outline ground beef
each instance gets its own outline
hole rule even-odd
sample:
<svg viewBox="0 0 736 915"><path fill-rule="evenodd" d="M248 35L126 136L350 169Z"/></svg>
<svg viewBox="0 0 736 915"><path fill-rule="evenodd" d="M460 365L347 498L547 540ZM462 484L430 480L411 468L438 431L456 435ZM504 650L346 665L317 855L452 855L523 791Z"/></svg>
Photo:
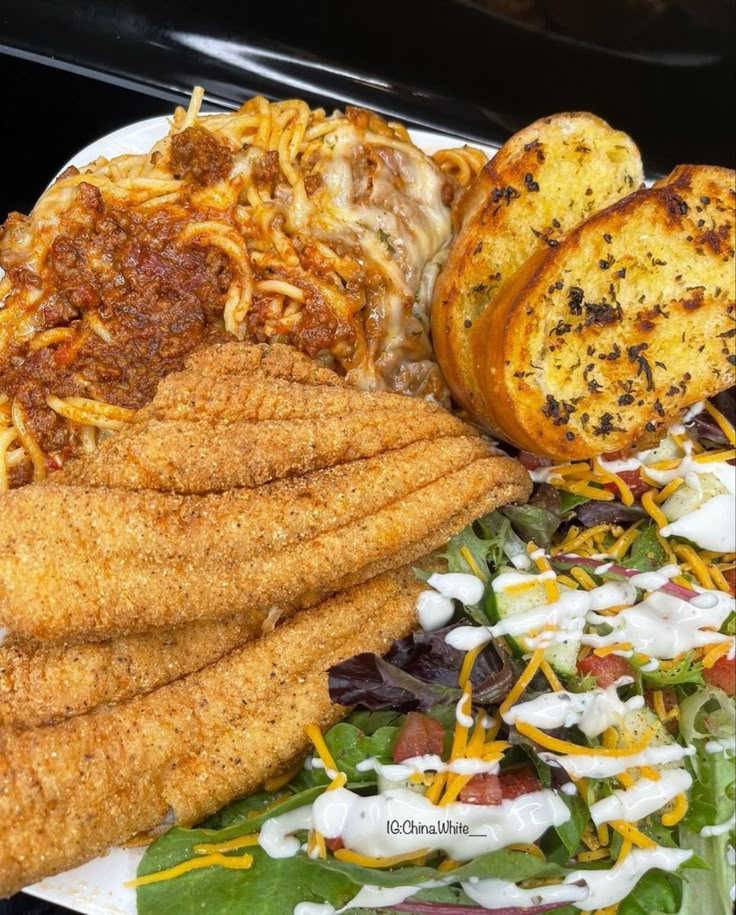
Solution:
<svg viewBox="0 0 736 915"><path fill-rule="evenodd" d="M173 136L171 142L171 170L175 176L191 180L194 184L203 186L213 184L225 179L232 169L234 160L232 152L222 144L207 129L200 127L189 127Z"/></svg>
<svg viewBox="0 0 736 915"><path fill-rule="evenodd" d="M66 217L51 247L42 279L43 294L38 306L39 330L69 325L76 333L59 344L33 352L13 351L0 363L0 390L21 402L29 426L44 451L63 454L75 451L72 428L46 405L47 395L87 397L137 409L152 399L160 378L183 367L186 356L217 333L232 275L230 260L219 250L198 245L181 246L176 238L193 215L182 205L143 213L105 203L95 188L82 183L75 208ZM94 326L101 327L102 335L92 331Z"/></svg>

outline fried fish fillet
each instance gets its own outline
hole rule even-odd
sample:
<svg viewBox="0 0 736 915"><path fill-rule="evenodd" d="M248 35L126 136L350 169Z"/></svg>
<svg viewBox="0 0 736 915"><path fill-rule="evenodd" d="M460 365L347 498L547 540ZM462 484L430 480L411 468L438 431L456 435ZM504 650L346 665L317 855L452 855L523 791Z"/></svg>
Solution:
<svg viewBox="0 0 736 915"><path fill-rule="evenodd" d="M264 483L375 456L426 439L470 435L470 428L436 404L389 393L368 393L350 387L334 374L286 346L249 346L235 343L208 348L191 357L185 371L164 378L152 403L138 412L130 426L102 443L97 451L75 460L53 477L57 481L135 490L146 489L183 493L221 492L236 487L256 487Z"/></svg>
<svg viewBox="0 0 736 915"><path fill-rule="evenodd" d="M219 622L204 622L120 637L99 642L47 643L10 636L0 647L0 728L26 728L53 723L91 710L100 705L121 702L164 685L214 662L272 626L275 614L253 614L249 617Z"/></svg>
<svg viewBox="0 0 736 915"><path fill-rule="evenodd" d="M384 575L303 612L270 633L246 645L209 667L129 702L76 717L56 725L0 735L0 815L7 839L0 844L0 898L43 877L73 867L140 832L150 832L163 823L191 825L235 798L257 789L265 779L289 768L307 748L304 726L312 721L324 729L334 724L345 712L329 700L326 672L328 666L362 651L385 653L393 639L405 636L416 623L415 601L423 587L407 568Z"/></svg>
<svg viewBox="0 0 736 915"><path fill-rule="evenodd" d="M531 486L527 473L515 460L496 456L488 444L475 435L426 440L373 457L261 486L207 495L183 495L150 491L132 491L63 484L32 486L6 494L0 523L0 622L20 634L44 640L108 637L196 620L222 620L241 613L262 612L272 607L316 602L334 591L411 561L441 545L473 519L507 502L526 499Z"/></svg>

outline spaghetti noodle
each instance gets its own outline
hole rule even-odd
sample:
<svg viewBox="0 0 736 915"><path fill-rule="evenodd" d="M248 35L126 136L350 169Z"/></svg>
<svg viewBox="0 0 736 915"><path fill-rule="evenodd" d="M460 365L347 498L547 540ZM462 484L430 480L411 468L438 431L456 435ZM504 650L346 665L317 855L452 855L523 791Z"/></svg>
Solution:
<svg viewBox="0 0 736 915"><path fill-rule="evenodd" d="M189 351L228 336L259 342L287 342L343 373L358 386L442 398L447 395L428 340L428 309L434 278L451 233L450 202L484 165L483 153L467 148L436 153L434 161L413 145L404 127L354 107L329 115L298 100L271 103L257 96L232 113L201 115L202 89L195 89L188 109L176 110L168 134L149 153L97 160L83 170L69 168L44 192L30 216L10 214L0 235L0 359L0 491L39 478L125 423L131 412L150 400L161 377L181 368Z"/></svg>

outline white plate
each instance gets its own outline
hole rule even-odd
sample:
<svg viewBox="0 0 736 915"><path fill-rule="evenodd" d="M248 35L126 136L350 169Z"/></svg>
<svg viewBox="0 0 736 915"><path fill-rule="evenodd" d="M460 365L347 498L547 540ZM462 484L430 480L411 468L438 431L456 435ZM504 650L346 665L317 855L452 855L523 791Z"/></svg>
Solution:
<svg viewBox="0 0 736 915"><path fill-rule="evenodd" d="M33 886L26 888L25 892L85 915L136 915L135 891L123 885L133 879L143 853L143 849L113 849L106 855L69 872L48 878ZM77 153L60 171L71 165L82 167L101 156L108 158L126 154L146 152L168 132L170 121L168 117L160 116L137 122L115 131L93 142ZM411 137L416 144L430 154L442 148L464 145L466 141L449 135L422 130L411 130ZM490 156L497 150L472 143Z"/></svg>

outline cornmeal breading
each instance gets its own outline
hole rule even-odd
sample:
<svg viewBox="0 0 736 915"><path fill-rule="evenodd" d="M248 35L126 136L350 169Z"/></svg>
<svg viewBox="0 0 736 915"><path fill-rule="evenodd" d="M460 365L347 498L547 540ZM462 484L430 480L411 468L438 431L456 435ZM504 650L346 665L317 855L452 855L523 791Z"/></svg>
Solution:
<svg viewBox="0 0 736 915"><path fill-rule="evenodd" d="M406 567L373 580L302 613L269 634L246 645L209 667L129 702L76 717L53 726L35 728L20 733L0 732L0 817L11 840L0 844L0 898L43 877L77 865L138 833L151 831L163 823L192 824L239 796L252 792L268 778L289 768L306 751L305 725L312 722L325 729L341 718L345 710L329 701L327 667L362 651L385 653L393 639L405 636L416 624L415 601L423 586Z"/></svg>

